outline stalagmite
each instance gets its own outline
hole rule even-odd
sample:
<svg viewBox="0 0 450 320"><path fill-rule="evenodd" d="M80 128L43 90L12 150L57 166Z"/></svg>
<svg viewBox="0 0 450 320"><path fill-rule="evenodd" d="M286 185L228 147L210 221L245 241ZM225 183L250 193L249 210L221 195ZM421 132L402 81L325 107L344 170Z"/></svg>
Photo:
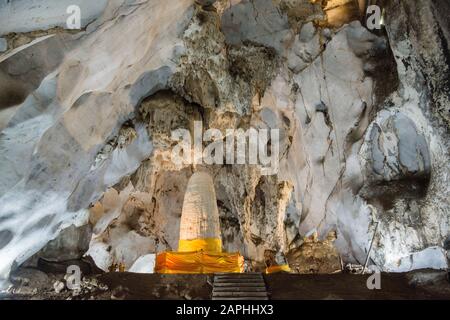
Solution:
<svg viewBox="0 0 450 320"><path fill-rule="evenodd" d="M219 215L213 180L211 176L207 173L198 172L191 177L188 184L184 199L180 228L180 236L178 252L162 252L157 256L155 268L155 273L164 273L168 274L181 273L215 273L219 272L240 273L244 271L244 258L238 253L222 253L222 246Z"/></svg>
<svg viewBox="0 0 450 320"><path fill-rule="evenodd" d="M185 195L180 226L180 234L179 251L197 251L196 244L201 246L197 248L207 251L221 252L221 238L219 214L216 201L216 196L213 181L210 175L206 173L200 172L194 174L190 180Z"/></svg>

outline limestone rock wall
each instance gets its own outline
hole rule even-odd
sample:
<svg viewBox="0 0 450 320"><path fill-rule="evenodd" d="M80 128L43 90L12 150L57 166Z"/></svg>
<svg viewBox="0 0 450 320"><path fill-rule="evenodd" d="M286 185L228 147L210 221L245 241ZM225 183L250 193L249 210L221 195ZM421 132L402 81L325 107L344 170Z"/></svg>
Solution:
<svg viewBox="0 0 450 320"><path fill-rule="evenodd" d="M192 12L192 1L177 1L172 5L162 6L155 2L149 2L133 5L125 4L105 13L77 42L76 48L66 54L61 65L45 77L38 89L16 108L13 118L3 130L0 138L2 181L0 195L1 236L0 274L7 275L13 263L21 263L71 224L85 224L88 219L88 208L111 186L120 181L121 177L135 171L151 152L152 146L145 129L137 123L132 123L138 136L127 145L121 146L117 141L120 129L128 120L132 119L135 108L143 98L165 87L172 71L176 67L177 47L183 47L179 37L189 22Z"/></svg>
<svg viewBox="0 0 450 320"><path fill-rule="evenodd" d="M65 28L67 20L70 16L72 11L67 12L69 7L75 5L80 8L80 21L83 28L100 16L107 5L108 1L104 0L95 1L83 0L72 0L68 1L54 0L2 0L0 3L0 20L2 23L0 26L0 35L12 33L20 33L38 30L43 30L55 27L61 27Z"/></svg>
<svg viewBox="0 0 450 320"><path fill-rule="evenodd" d="M276 256L284 255L301 272L333 272L341 263L364 263L377 222L378 228L369 265L385 271L402 271L426 267L445 267L443 244L449 233L448 62L448 23L441 13L447 4L440 2L394 0L385 6L385 30L372 33L356 20L359 12L345 2L345 14L332 17L330 4L302 0L206 1L175 0L164 3L159 1L111 2L102 15L81 33L53 36L15 49L0 57L0 84L4 81L18 97L8 94L9 102L0 104L0 273L5 279L11 268L25 261L71 225L91 225L93 234L88 252L102 270L121 262L129 269L141 257L177 248L183 202L188 182L194 172L205 171L212 175L225 251L240 251L257 269ZM185 129L194 135L195 121L203 123L203 129L279 129L280 161L278 174L265 176L257 165L176 165L171 161L172 130ZM38 70L12 71L24 59L39 59L34 53L46 49L59 54ZM57 240L43 251L54 256L65 242ZM58 43L65 44L58 52Z"/></svg>

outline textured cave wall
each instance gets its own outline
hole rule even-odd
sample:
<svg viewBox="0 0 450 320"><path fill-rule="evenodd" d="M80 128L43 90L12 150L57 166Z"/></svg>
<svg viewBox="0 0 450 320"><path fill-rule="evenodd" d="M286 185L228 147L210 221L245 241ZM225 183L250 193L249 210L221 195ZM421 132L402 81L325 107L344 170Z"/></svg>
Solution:
<svg viewBox="0 0 450 320"><path fill-rule="evenodd" d="M77 48L65 55L63 63L45 77L38 89L19 106L0 137L2 181L0 195L1 236L0 271L3 277L7 275L13 262L20 264L71 224L81 225L87 223L89 206L105 192L106 188L118 182L122 176L135 171L143 160L151 153L152 147L145 128L133 123L136 138L122 144L119 138L121 129L132 116L135 108L144 97L165 87L176 60L180 33L185 29L192 13L192 3L188 1L174 1L173 5L161 6L153 1L135 6L125 3L111 3L104 16L78 39ZM123 32L125 24L130 32ZM144 21L152 21L151 25Z"/></svg>
<svg viewBox="0 0 450 320"><path fill-rule="evenodd" d="M316 232L322 240L333 230L338 230L336 246L344 262L364 263L376 220L381 223L371 262L383 270L398 271L425 266L443 267L443 253L440 242L448 231L448 202L444 191L430 192L429 187L434 168L433 147L428 144L441 137L429 133L430 120L422 118L404 106L402 74L397 71L397 60L390 48L391 42L387 37L373 35L356 22L335 31L326 28L318 29L309 21L318 16L313 7L297 12L303 20L292 19L292 11L280 14L271 3L262 1L252 3L243 1L233 7L224 7L221 19L221 36L217 26L218 17L210 11L199 11L185 35L188 50L172 84L173 91L191 103L195 103L206 128L245 128L251 125L257 128L281 128L281 169L278 176L263 177L257 168L249 166L214 167L202 168L211 172L215 180L225 250L240 251L257 265L262 265L267 252L279 252L296 257L294 263L307 260L304 256L297 256L304 246L304 237ZM157 229L161 232L158 243L167 241L166 249L176 249L177 239L171 228ZM178 204L163 215L171 217L170 212L181 212L180 200L185 189L181 187L177 196L171 195ZM184 186L193 169L181 173L179 185ZM240 115L224 106L237 95L240 100L232 104ZM263 65L268 74L254 73L252 65ZM230 76L225 72L229 63L236 85L228 85ZM429 214L428 227L423 219L429 210L437 210L442 213ZM193 81L185 76L203 78L207 74L208 82ZM225 46L223 42L231 45L226 53L212 49ZM336 253L331 253L328 265L336 265ZM168 199L158 192L154 204ZM441 161L448 156L437 149L437 158ZM249 92L260 97L258 101L250 101ZM260 47L276 50L267 56ZM258 25L263 19L257 14L274 23ZM441 183L447 183L447 176L443 174ZM269 75L271 85L264 85ZM167 191L174 192L170 182ZM255 54L242 57L242 52ZM436 225L442 229L434 234ZM153 208L150 215L157 215ZM197 34L189 30L199 30ZM192 129L192 124L184 126Z"/></svg>
<svg viewBox="0 0 450 320"><path fill-rule="evenodd" d="M55 27L66 27L66 21L69 16L66 11L69 6L75 5L79 6L81 13L81 26L83 28L101 15L107 5L108 1L104 0L95 1L83 0L72 0L68 1L54 0L2 0L0 3L0 20L2 23L0 26L0 34L16 33L20 33L38 30L44 30Z"/></svg>
<svg viewBox="0 0 450 320"><path fill-rule="evenodd" d="M6 278L12 265L24 262L70 225L93 227L88 253L104 271L117 262L129 268L141 257L165 250L176 250L184 195L190 177L197 170L207 171L213 177L225 251L240 251L256 268L282 252L298 272L333 272L343 262L364 263L376 222L380 222L370 264L384 271L403 271L425 267L442 268L445 264L443 244L449 232L448 61L448 19L441 14L447 5L444 1L393 1L386 5L386 31L371 33L360 23L354 7L347 7L344 21L327 16L327 8L304 0L215 1L196 6L193 1L172 0L169 5L156 0L138 4L128 0L110 4L103 15L83 33L56 38L66 44L55 62L38 71L24 90L20 86L29 71L16 75L11 67L26 58L41 65L35 52L56 49L54 36L0 57L0 71L6 72L5 82L26 97L24 103L9 102L0 113L0 274ZM193 133L195 121L202 121L204 129L280 129L280 169L277 175L264 176L259 166L246 165L176 166L171 160L171 130L186 129ZM84 228L71 228L37 254L49 258L70 247L83 254L86 247L72 243L77 237L82 245L90 235Z"/></svg>
<svg viewBox="0 0 450 320"><path fill-rule="evenodd" d="M403 149L408 153L415 151L416 156L411 159L417 162L418 167L411 167L405 176L408 186L402 196L394 200L392 209L382 210L387 213L381 220L381 232L387 234L381 236L379 246L385 251L383 258L378 252L375 259L402 270L412 267L424 267L427 261L423 261L423 249L429 250L430 255L427 259L430 264L441 262L445 266L441 252L443 243L449 232L449 203L448 174L449 170L448 119L449 114L448 57L448 41L445 35L448 31L448 21L443 24L442 17L437 12L444 9L446 5L441 2L418 1L414 2L394 1L386 3L387 18L386 28L396 61L400 82L400 87L393 101L395 111L411 119L409 126L415 125L418 138L414 139L416 144L414 150ZM430 160L421 156L426 143L428 147ZM401 156L401 139L398 145L400 154L400 163L404 162ZM396 259L402 255L400 262ZM403 130L407 130L407 126L403 126ZM397 233L397 238L391 235ZM405 143L409 139L403 139Z"/></svg>

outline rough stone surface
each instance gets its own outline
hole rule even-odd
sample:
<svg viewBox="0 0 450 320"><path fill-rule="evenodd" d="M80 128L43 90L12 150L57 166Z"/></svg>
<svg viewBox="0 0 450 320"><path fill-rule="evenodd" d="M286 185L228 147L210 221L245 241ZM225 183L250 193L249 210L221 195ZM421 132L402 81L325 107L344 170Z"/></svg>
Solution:
<svg viewBox="0 0 450 320"><path fill-rule="evenodd" d="M248 1L250 0L244 0L224 11L222 19L222 30L228 44L237 45L248 41L269 47L274 49L278 52L282 52L286 46L286 42L293 36L292 32L289 28L287 15L282 13L275 5L272 1L260 0Z"/></svg>
<svg viewBox="0 0 450 320"><path fill-rule="evenodd" d="M119 181L122 176L133 172L151 151L151 144L145 132L136 124L139 137L124 148L103 148L109 141L114 140L123 124L130 118L140 100L167 86L168 78L175 66L177 47L182 44L179 37L189 21L192 13L192 3L188 1L174 1L173 5L161 6L154 3L141 3L136 6L123 5L113 10L116 4L111 3L101 22L91 24L88 35L78 40L77 48L67 55L64 63L40 84L46 99L38 99L33 95L19 107L14 115L15 120L2 133L0 145L2 150L1 168L11 173L3 178L0 203L1 231L13 229L14 237L0 253L0 272L3 276L8 273L13 261L21 263L38 250L67 226L84 224L87 218L87 209L106 189ZM13 144L21 144L20 148L13 151ZM100 161L94 162L98 154L102 154ZM109 61L107 67L98 61ZM117 43L129 44L117 47ZM124 33L124 26L130 31ZM144 21L154 21L147 25ZM155 51L159 54L147 54ZM108 57L115 57L111 62Z"/></svg>
<svg viewBox="0 0 450 320"><path fill-rule="evenodd" d="M104 0L95 1L83 0L35 0L31 1L13 0L0 0L0 21L3 21L0 25L0 35L16 32L27 32L35 30L46 29L57 26L67 28L67 19L74 14L74 10L68 10L70 6L77 5L80 9L80 20L82 28L100 16L107 5L108 1Z"/></svg>
<svg viewBox="0 0 450 320"><path fill-rule="evenodd" d="M57 34L45 34L15 48L13 46L4 56L0 57L0 82L4 90L0 95L0 110L21 104L33 91L39 88L43 80L60 65L65 55L73 46L73 40L72 35L55 33ZM40 93L46 95L47 87L40 91ZM27 102L35 103L36 99Z"/></svg>
<svg viewBox="0 0 450 320"><path fill-rule="evenodd" d="M0 53L6 51L8 48L8 44L6 39L4 38L0 38Z"/></svg>
<svg viewBox="0 0 450 320"><path fill-rule="evenodd" d="M80 33L67 35L55 34L18 47L0 58L0 84L5 83L0 114L0 274L5 280L12 267L22 264L68 227L92 224L93 234L87 254L105 271L119 263L128 271L141 257L177 248L184 197L193 172L206 172L212 177L224 250L243 254L253 270L262 270L269 259L286 256L292 265L302 265L298 272L333 272L342 263L364 264L375 231L374 244L369 261L370 268L397 273L419 268L446 268L444 243L450 233L448 52L449 26L442 14L448 6L443 2L394 0L386 4L385 30L372 33L356 20L355 8L342 1L342 15L324 3L299 0L210 1L173 0L164 2L119 1L109 3L103 14ZM201 121L204 129L279 129L280 161L278 174L266 176L259 165L176 165L171 161L172 131L180 128L194 134L194 121ZM59 58L37 70L28 67L45 60L44 50L51 50ZM55 242L71 248L70 234Z"/></svg>
<svg viewBox="0 0 450 320"><path fill-rule="evenodd" d="M220 224L215 191L213 181L210 175L204 172L198 172L191 177L188 184L185 195L180 225L180 240L211 239L220 239Z"/></svg>
<svg viewBox="0 0 450 320"><path fill-rule="evenodd" d="M89 248L90 241L92 236L92 227L88 224L78 228L71 226L60 233L57 238L49 242L37 255L40 258L50 261L63 261L81 259L85 253Z"/></svg>

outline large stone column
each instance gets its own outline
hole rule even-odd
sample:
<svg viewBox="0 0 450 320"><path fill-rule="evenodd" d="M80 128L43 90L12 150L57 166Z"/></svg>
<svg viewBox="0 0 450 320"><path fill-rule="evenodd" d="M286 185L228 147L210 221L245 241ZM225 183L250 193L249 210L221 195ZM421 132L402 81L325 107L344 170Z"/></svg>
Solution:
<svg viewBox="0 0 450 320"><path fill-rule="evenodd" d="M180 235L179 252L199 250L221 252L221 236L219 215L216 200L216 196L213 181L209 173L199 172L193 175L189 181L184 200L180 228Z"/></svg>

